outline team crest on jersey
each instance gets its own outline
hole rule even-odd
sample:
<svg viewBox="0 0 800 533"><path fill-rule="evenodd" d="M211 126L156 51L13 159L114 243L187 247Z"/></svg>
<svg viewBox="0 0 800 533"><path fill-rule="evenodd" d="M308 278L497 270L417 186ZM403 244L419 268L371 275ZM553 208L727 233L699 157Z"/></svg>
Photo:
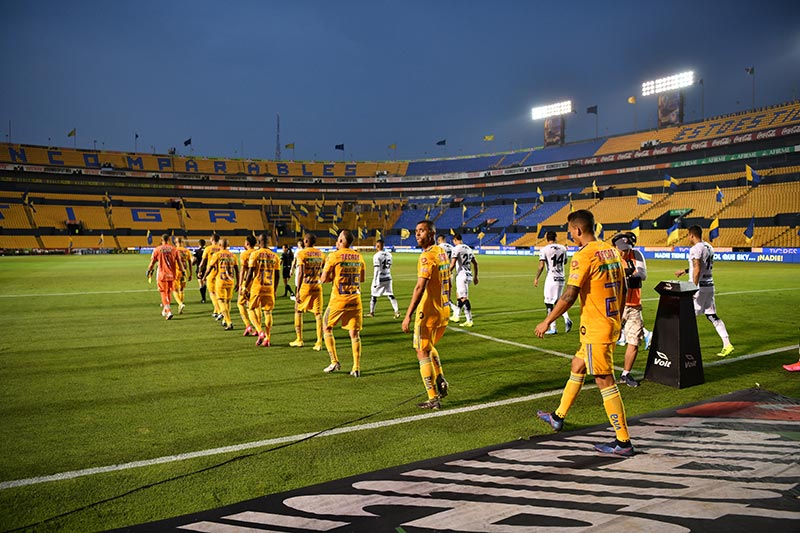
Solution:
<svg viewBox="0 0 800 533"><path fill-rule="evenodd" d="M576 268L580 265L579 264L577 260L573 260L571 263L571 268L575 269Z"/></svg>

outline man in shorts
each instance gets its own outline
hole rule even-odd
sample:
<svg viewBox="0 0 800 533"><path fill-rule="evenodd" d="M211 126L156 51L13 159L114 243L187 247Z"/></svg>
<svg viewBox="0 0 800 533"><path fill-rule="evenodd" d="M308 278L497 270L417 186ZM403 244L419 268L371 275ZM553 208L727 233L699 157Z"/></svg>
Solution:
<svg viewBox="0 0 800 533"><path fill-rule="evenodd" d="M316 330L316 341L313 348L316 351L321 351L323 344L322 324L323 294L321 279L322 270L325 262L325 253L315 247L316 239L315 234L307 233L303 239L303 245L295 256L297 285L295 304L295 327L296 337L294 341L290 342L289 347L300 347L304 346L303 337L303 312L310 312L314 315Z"/></svg>

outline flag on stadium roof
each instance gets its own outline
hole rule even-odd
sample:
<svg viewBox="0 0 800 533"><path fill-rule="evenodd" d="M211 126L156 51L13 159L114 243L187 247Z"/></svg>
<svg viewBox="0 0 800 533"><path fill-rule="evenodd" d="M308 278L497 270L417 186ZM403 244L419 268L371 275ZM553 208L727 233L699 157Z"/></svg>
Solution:
<svg viewBox="0 0 800 533"><path fill-rule="evenodd" d="M455 234L455 230L454 232L453 228L450 228L450 233L453 237Z"/></svg>
<svg viewBox="0 0 800 533"><path fill-rule="evenodd" d="M429 204L426 209L425 218L425 220L430 220L430 215L431 207Z"/></svg>
<svg viewBox="0 0 800 533"><path fill-rule="evenodd" d="M443 197L440 195L438 198L436 203L435 204L436 207L441 206L443 201Z"/></svg>
<svg viewBox="0 0 800 533"><path fill-rule="evenodd" d="M543 204L545 200L544 195L540 187L537 186L538 201Z"/></svg>
<svg viewBox="0 0 800 533"><path fill-rule="evenodd" d="M652 195L650 194L645 193L641 191L637 190L637 204L647 204L652 203Z"/></svg>
<svg viewBox="0 0 800 533"><path fill-rule="evenodd" d="M153 238L150 230L148 228L146 236L147 243L148 245L152 245L153 242Z"/></svg>
<svg viewBox="0 0 800 533"><path fill-rule="evenodd" d="M485 234L482 230L481 232L479 232L477 236L480 242L481 241L482 241L485 236Z"/></svg>
<svg viewBox="0 0 800 533"><path fill-rule="evenodd" d="M357 227L357 229L358 239L361 240L365 239L366 235L366 228Z"/></svg>
<svg viewBox="0 0 800 533"><path fill-rule="evenodd" d="M388 149L392 150L396 150L397 148L397 144L395 143L391 143L393 144L388 145Z"/></svg>
<svg viewBox="0 0 800 533"><path fill-rule="evenodd" d="M382 234L381 234L380 230L376 229L375 232L375 237L378 241L379 240L382 238Z"/></svg>
<svg viewBox="0 0 800 533"><path fill-rule="evenodd" d="M743 233L745 235L745 239L747 244L751 244L753 238L754 232L755 218L753 214L747 227Z"/></svg>
<svg viewBox="0 0 800 533"><path fill-rule="evenodd" d="M587 106L586 113L589 114L598 114L598 106L596 105L588 107Z"/></svg>
<svg viewBox="0 0 800 533"><path fill-rule="evenodd" d="M403 227L400 231L400 234L401 240L404 240L410 237L410 232L408 229L404 228Z"/></svg>
<svg viewBox="0 0 800 533"><path fill-rule="evenodd" d="M715 218L711 223L709 229L709 239L713 244L714 239L719 238L719 219Z"/></svg>
<svg viewBox="0 0 800 533"><path fill-rule="evenodd" d="M483 140L486 141L493 141L495 136L493 135L495 134L490 134L492 135L484 135Z"/></svg>
<svg viewBox="0 0 800 533"><path fill-rule="evenodd" d="M295 148L295 142L291 142L293 143L289 143L284 146L285 149L290 149L294 150Z"/></svg>
<svg viewBox="0 0 800 533"><path fill-rule="evenodd" d="M679 229L679 223L676 221L670 228L666 230L667 232L667 245L670 245L680 240Z"/></svg>
<svg viewBox="0 0 800 533"><path fill-rule="evenodd" d="M468 208L467 208L466 204L462 204L462 218L465 218L467 215Z"/></svg>
<svg viewBox="0 0 800 533"><path fill-rule="evenodd" d="M68 132L67 137L75 137L76 135L76 128L74 128Z"/></svg>
<svg viewBox="0 0 800 533"><path fill-rule="evenodd" d="M761 176L753 169L748 165L746 165L746 179L748 185L758 185L761 180Z"/></svg>
<svg viewBox="0 0 800 533"><path fill-rule="evenodd" d="M537 234L537 238L541 238L544 236L545 232L542 224L541 223L537 223L537 231L536 229Z"/></svg>
<svg viewBox="0 0 800 533"><path fill-rule="evenodd" d="M507 236L506 229L503 229L503 232L501 237L499 241L501 245L506 246L507 244Z"/></svg>
<svg viewBox="0 0 800 533"><path fill-rule="evenodd" d="M632 221L631 226L631 232L635 234L637 238L637 240L639 239L640 229L640 219L636 219Z"/></svg>
<svg viewBox="0 0 800 533"><path fill-rule="evenodd" d="M69 250L72 250L74 244L73 241L72 235L69 236L68 246Z"/></svg>
<svg viewBox="0 0 800 533"><path fill-rule="evenodd" d="M570 191L569 196L569 211L570 213L574 212L574 209L572 197L572 193Z"/></svg>
<svg viewBox="0 0 800 533"><path fill-rule="evenodd" d="M628 96L627 102L630 104L636 104L636 97L634 96L630 96L629 98Z"/></svg>
<svg viewBox="0 0 800 533"><path fill-rule="evenodd" d="M103 246L104 244L104 234L101 232L98 244L98 246Z"/></svg>
<svg viewBox="0 0 800 533"><path fill-rule="evenodd" d="M755 68L753 67L746 67L745 70L745 72L751 75L754 75L755 71Z"/></svg>
<svg viewBox="0 0 800 533"><path fill-rule="evenodd" d="M519 216L520 212L518 205L519 204L515 201L514 200L513 207L513 215L515 219Z"/></svg>
<svg viewBox="0 0 800 533"><path fill-rule="evenodd" d="M716 186L716 202L718 203L722 203L723 201L724 195L719 186Z"/></svg>
<svg viewBox="0 0 800 533"><path fill-rule="evenodd" d="M192 138L189 138L185 140L183 144L185 145L183 146L188 146L192 144Z"/></svg>
<svg viewBox="0 0 800 533"><path fill-rule="evenodd" d="M336 144L335 146L335 150L339 150L344 151L345 149L345 145L343 144Z"/></svg>
<svg viewBox="0 0 800 533"><path fill-rule="evenodd" d="M446 144L446 139L443 139L437 142L436 143L437 146L445 146Z"/></svg>
<svg viewBox="0 0 800 533"><path fill-rule="evenodd" d="M593 194L599 194L599 188L597 187L596 180L593 180L592 185L592 190Z"/></svg>

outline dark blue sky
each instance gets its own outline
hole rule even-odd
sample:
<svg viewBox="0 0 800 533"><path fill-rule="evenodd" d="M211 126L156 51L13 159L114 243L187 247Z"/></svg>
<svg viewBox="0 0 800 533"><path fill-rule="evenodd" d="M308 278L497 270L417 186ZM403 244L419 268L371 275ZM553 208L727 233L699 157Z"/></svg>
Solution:
<svg viewBox="0 0 800 533"><path fill-rule="evenodd" d="M571 98L579 113L566 117L567 142L595 137L595 116L585 114L586 107L598 104L600 136L632 131L635 108L625 100L635 93L637 129L655 127L656 97L640 97L641 82L692 68L705 83L704 112L707 117L751 107L752 79L743 69L755 65L756 105L769 105L800 97L800 1L545 2L529 1L227 1L0 1L0 43L3 80L0 84L0 132L6 141L10 122L12 142L73 146L66 133L76 127L78 147L133 151L136 131L139 150L165 152L173 145L186 154L182 141L191 137L195 155L240 157L274 158L276 114L281 116L281 144L296 143L296 159L342 160L334 145L344 143L347 160L384 160L396 157L386 146L397 143L396 159L451 156L542 145L543 123L530 120L530 108ZM686 90L686 122L701 118L701 86ZM292 151L283 149L283 159L291 159ZM435 143L447 138L445 149ZM482 141L491 133L495 142Z"/></svg>

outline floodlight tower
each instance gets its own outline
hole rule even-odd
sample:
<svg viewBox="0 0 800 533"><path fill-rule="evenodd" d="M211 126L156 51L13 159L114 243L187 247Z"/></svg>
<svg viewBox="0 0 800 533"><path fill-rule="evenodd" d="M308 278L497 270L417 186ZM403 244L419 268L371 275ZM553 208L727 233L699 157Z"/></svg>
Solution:
<svg viewBox="0 0 800 533"><path fill-rule="evenodd" d="M681 89L695 84L694 71L686 71L678 74L642 83L642 97L659 94L657 127L678 125L683 122L684 110L684 99Z"/></svg>
<svg viewBox="0 0 800 533"><path fill-rule="evenodd" d="M560 145L564 143L565 134L564 121L563 115L573 112L571 100L553 104L531 108L531 120L537 120L544 119L544 142L545 146Z"/></svg>

